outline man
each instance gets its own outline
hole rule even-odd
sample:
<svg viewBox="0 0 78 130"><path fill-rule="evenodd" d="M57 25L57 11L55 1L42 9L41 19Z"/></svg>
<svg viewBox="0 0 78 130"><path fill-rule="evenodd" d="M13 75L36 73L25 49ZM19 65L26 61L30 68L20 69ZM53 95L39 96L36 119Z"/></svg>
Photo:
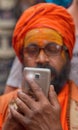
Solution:
<svg viewBox="0 0 78 130"><path fill-rule="evenodd" d="M5 91L4 93L7 93L12 91L18 88L19 87L21 87L22 79L23 74L22 73L22 65L18 59L17 57L16 57L13 64L12 68L10 72L10 76L9 74L6 84ZM19 4L17 4L19 7L19 11L17 7L16 6L17 12L21 14L22 11L23 12L27 7L28 5L28 7L37 3L44 2L50 3L54 3L58 5L60 5L66 8L67 8L71 5L73 0L58 0L60 1L56 0L37 0L39 1L32 0L26 1L28 0L23 0L17 3ZM21 12L20 11L21 8Z"/></svg>
<svg viewBox="0 0 78 130"><path fill-rule="evenodd" d="M51 83L48 98L45 95L38 84L33 80L26 78L26 79L29 84L35 98L34 98L30 95L27 93L22 92L22 90L21 90L17 93L17 97L14 105L10 105L9 111L9 115L5 117L4 118L3 130L13 130L15 129L11 127L15 127L16 129L35 130L66 130L76 128L78 127L78 123L77 116L75 116L76 122L75 121L73 117L73 110L76 110L75 109L71 103L74 99L74 95L78 101L78 96L74 94L77 89L77 86L71 81L69 81L70 63L70 61L72 57L72 53L75 41L75 29L72 17L70 15L63 7L55 5L56 4L50 4L42 3L44 4L40 4L33 6L25 11L17 23L14 31L13 40L13 46L18 57L23 65L28 67L49 68L51 71ZM7 112L7 104L2 114L3 116L6 109ZM78 111L76 111L75 114L78 114Z"/></svg>

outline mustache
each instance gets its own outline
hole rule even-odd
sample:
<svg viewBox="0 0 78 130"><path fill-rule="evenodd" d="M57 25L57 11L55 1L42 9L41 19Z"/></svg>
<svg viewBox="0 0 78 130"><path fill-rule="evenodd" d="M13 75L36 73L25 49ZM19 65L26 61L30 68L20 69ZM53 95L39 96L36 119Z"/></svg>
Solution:
<svg viewBox="0 0 78 130"><path fill-rule="evenodd" d="M51 75L57 76L58 75L56 69L50 65L48 64L43 64L45 65L41 64L39 64L35 67L38 68L43 68L50 69L51 73Z"/></svg>

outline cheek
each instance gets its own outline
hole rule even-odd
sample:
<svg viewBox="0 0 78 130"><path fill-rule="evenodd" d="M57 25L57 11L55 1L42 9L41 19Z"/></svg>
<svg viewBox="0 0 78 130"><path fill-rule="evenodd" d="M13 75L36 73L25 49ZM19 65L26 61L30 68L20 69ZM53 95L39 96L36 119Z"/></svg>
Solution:
<svg viewBox="0 0 78 130"><path fill-rule="evenodd" d="M33 67L37 66L35 64L35 60L31 58L26 57L25 56L23 60L24 62L24 66Z"/></svg>
<svg viewBox="0 0 78 130"><path fill-rule="evenodd" d="M64 65L66 61L62 56L58 56L54 58L51 58L50 61L50 65L54 67L58 72L59 73Z"/></svg>

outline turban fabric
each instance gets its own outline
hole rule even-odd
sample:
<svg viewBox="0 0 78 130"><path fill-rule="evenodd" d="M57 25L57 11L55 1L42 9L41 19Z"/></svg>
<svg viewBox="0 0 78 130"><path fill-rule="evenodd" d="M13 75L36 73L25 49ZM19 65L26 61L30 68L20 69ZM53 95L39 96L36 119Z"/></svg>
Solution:
<svg viewBox="0 0 78 130"><path fill-rule="evenodd" d="M24 12L18 21L15 28L12 41L13 41L13 46L15 50L17 56L19 57L20 61L22 61L21 55L21 51L23 47L24 41L23 43L24 37L25 37L27 32L30 30L37 28L41 28L43 27L50 28L55 30L63 37L63 41L66 46L67 47L69 52L70 58L72 57L72 53L75 41L75 28L74 24L73 19L71 16L64 7L59 6L54 4L46 3L41 3L36 5L35 5L24 11Z"/></svg>

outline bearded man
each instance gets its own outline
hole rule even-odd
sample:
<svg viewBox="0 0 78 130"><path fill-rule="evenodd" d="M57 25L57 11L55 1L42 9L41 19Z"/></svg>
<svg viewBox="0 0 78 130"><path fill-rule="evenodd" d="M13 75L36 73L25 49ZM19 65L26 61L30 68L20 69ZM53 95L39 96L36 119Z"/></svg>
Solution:
<svg viewBox="0 0 78 130"><path fill-rule="evenodd" d="M60 6L53 4L42 3L31 7L24 12L18 21L15 28L13 36L13 46L16 53L16 54L20 60L24 67L28 67L49 68L51 71L51 83L48 95L48 98L47 98L38 84L33 80L26 78L26 79L29 84L32 91L33 91L33 95L35 95L35 99L27 93L24 93L21 88L21 90L17 92L16 96L17 96L15 103L16 107L14 109L14 105L10 105L9 109L9 113L6 117L4 113L7 112L7 106L6 104L5 111L3 108L2 117L3 117L4 114L3 128L3 130L13 130L15 125L15 129L19 129L32 130L66 130L76 128L78 127L78 121L76 115L78 113L73 106L74 97L77 97L76 98L78 102L78 97L76 93L77 89L77 87L73 81L69 81L70 63L72 57L72 53L75 41L75 28L73 20L71 16L66 10L66 9ZM73 119L73 111L75 111L75 116ZM8 104L9 101L7 99L7 104ZM10 98L9 94L7 97ZM3 105L2 103L3 107L4 108L4 103ZM14 95L14 92L13 94L10 95Z"/></svg>

